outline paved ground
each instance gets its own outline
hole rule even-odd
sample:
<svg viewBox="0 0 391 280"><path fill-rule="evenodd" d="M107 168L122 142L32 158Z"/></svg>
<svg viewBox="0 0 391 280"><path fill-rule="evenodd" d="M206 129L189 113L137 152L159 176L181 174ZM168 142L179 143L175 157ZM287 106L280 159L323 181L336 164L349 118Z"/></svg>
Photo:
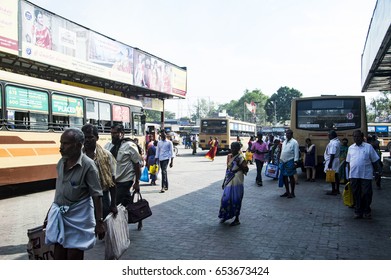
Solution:
<svg viewBox="0 0 391 280"><path fill-rule="evenodd" d="M158 260L235 260L337 260L341 259L354 260L391 260L391 180L384 178L383 190L374 189L373 214L372 220L353 220L353 210L343 205L341 196L329 196L324 194L330 187L321 180L314 183L304 182L303 173L300 177L300 183L297 187L296 198L290 199L279 197L283 190L278 188L276 181L265 178L263 187L256 187L255 182L255 165L250 166L250 171L245 180L245 190L241 218L241 225L231 228L228 223L220 224L217 218L222 191L221 186L225 168L225 156L218 156L213 163L203 158L204 152L200 152L193 157L190 150L180 149L180 156L175 159L173 168L169 170L170 190L162 195L158 186L142 185L142 193L152 207L153 215L144 221L144 228L138 232L135 225L130 225L131 245L121 259ZM26 259L25 246L27 241L26 230L37 225L46 213L53 195L53 190L40 193L0 200L0 259ZM96 260L104 259L104 241L97 241L97 245L85 254L85 259Z"/></svg>

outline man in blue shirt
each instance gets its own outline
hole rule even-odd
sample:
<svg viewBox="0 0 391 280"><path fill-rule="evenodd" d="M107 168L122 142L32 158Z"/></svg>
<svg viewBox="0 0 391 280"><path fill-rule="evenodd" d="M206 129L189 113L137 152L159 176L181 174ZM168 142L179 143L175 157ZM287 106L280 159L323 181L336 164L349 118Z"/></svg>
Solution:
<svg viewBox="0 0 391 280"><path fill-rule="evenodd" d="M173 165L173 157L174 159L175 155L173 152L173 145L171 141L167 139L166 138L166 133L163 129L160 133L161 139L158 143L157 146L155 159L155 163L158 162L160 166L162 174L162 178L161 189L160 193L163 193L168 190L168 183L167 170L168 164L172 169Z"/></svg>

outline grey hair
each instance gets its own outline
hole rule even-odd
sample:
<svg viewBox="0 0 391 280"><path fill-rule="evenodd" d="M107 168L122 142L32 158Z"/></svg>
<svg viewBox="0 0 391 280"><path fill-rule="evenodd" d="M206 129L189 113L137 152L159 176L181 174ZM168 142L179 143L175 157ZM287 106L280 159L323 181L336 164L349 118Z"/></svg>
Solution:
<svg viewBox="0 0 391 280"><path fill-rule="evenodd" d="M80 143L83 144L85 139L84 134L81 129L75 127L72 127L65 129L64 133L68 133L72 135L76 143Z"/></svg>

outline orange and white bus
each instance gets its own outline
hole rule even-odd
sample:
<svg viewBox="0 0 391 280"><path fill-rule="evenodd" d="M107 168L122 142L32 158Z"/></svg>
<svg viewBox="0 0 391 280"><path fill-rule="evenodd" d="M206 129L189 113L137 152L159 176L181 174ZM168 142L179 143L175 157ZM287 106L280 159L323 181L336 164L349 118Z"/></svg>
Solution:
<svg viewBox="0 0 391 280"><path fill-rule="evenodd" d="M217 137L219 142L218 151L229 151L231 143L237 141L237 137L239 136L243 145L242 149L243 151L247 150L248 142L251 136L256 136L256 124L236 120L228 118L203 118L200 123L199 146L202 150L206 150L210 149L209 142L210 137Z"/></svg>
<svg viewBox="0 0 391 280"><path fill-rule="evenodd" d="M0 71L0 186L48 180L56 177L55 165L60 158L59 147L59 141L62 131L67 127L80 127L87 122L99 127L99 142L103 145L111 140L110 129L114 123L120 123L124 125L127 136L139 139L139 144L145 143L144 128L142 123L143 109L140 101L53 82L34 78L4 71Z"/></svg>
<svg viewBox="0 0 391 280"><path fill-rule="evenodd" d="M331 130L336 130L339 139L348 138L348 145L353 144L353 131L359 129L367 136L367 121L365 100L365 96L338 96L326 95L328 96L306 97L292 100L291 107L291 129L293 132L293 138L297 140L303 152L305 145L305 139L310 138L312 143L316 145L318 169L322 169L324 151L329 142L328 133Z"/></svg>

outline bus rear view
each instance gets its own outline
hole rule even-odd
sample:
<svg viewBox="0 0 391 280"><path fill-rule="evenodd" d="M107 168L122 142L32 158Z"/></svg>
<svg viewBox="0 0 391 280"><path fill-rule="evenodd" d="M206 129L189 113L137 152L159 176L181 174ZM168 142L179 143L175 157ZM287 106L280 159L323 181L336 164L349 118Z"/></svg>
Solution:
<svg viewBox="0 0 391 280"><path fill-rule="evenodd" d="M367 124L365 100L365 96L320 96L316 97L300 98L292 100L291 109L291 128L293 132L293 136L299 143L301 151L304 151L305 143L305 138L310 138L312 143L316 145L317 157L317 167L318 171L323 170L323 155L326 147L329 141L328 134L329 130L335 130L340 140L344 138L348 138L348 145L353 144L353 131L359 129L367 136Z"/></svg>

